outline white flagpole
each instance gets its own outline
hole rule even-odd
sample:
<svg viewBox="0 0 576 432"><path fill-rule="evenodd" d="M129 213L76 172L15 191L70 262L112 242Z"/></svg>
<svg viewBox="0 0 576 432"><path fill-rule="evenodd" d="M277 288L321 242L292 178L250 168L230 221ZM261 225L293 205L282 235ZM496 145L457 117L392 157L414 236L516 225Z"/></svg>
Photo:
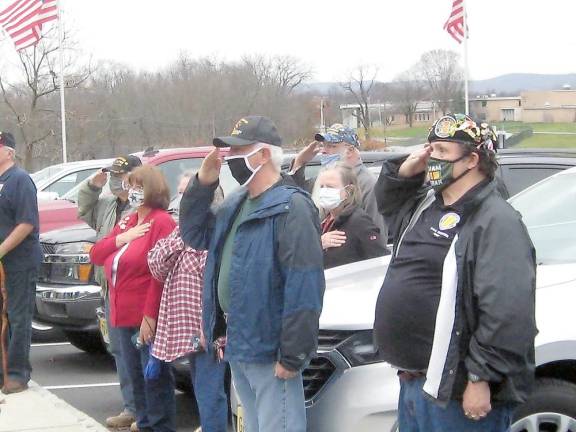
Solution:
<svg viewBox="0 0 576 432"><path fill-rule="evenodd" d="M60 45L59 44L60 60L60 90L61 112L62 145L63 162L67 163L67 148L66 125L65 92L64 62L63 43L64 45L64 26L62 16L61 0L57 2L58 12L58 21Z"/></svg>
<svg viewBox="0 0 576 432"><path fill-rule="evenodd" d="M468 63L468 36L467 13L466 2L467 1L463 0L463 11L464 15L463 19L464 33L463 47L464 53L464 82L465 104L465 114L469 116L469 97L468 82L469 78Z"/></svg>

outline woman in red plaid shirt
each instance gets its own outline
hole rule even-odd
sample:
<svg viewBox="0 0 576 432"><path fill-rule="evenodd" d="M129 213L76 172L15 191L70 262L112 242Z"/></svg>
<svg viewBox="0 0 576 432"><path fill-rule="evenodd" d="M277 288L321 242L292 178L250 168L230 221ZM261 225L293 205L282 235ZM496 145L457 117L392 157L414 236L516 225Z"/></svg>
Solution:
<svg viewBox="0 0 576 432"><path fill-rule="evenodd" d="M207 352L202 346L201 341L202 294L204 270L207 252L196 250L184 245L178 227L167 238L160 240L148 254L148 264L153 277L165 283L160 306L152 354L155 357L168 363L185 355L189 356L192 379L200 415L202 432L227 432L228 407L225 383L226 365Z"/></svg>

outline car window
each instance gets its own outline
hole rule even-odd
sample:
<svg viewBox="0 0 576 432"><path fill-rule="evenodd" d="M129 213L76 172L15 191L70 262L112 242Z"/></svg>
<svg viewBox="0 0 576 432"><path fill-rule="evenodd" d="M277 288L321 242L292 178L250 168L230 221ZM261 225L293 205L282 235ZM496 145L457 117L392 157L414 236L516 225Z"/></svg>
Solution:
<svg viewBox="0 0 576 432"><path fill-rule="evenodd" d="M98 168L91 168L69 174L64 176L41 190L47 192L56 193L60 198L65 194L88 178L96 172Z"/></svg>
<svg viewBox="0 0 576 432"><path fill-rule="evenodd" d="M542 180L567 168L566 166L562 166L502 166L503 174L503 178L510 196L513 196L530 186Z"/></svg>
<svg viewBox="0 0 576 432"><path fill-rule="evenodd" d="M553 263L572 262L576 261L576 173L568 173L555 176L527 190L512 198L510 202L522 215L523 220L528 229L531 238L535 246L539 263Z"/></svg>
<svg viewBox="0 0 576 432"><path fill-rule="evenodd" d="M30 175L35 184L39 185L38 184L46 180L64 170L66 166L58 165L52 165L54 166L49 166L38 171Z"/></svg>
<svg viewBox="0 0 576 432"><path fill-rule="evenodd" d="M182 174L191 170L196 172L200 167L203 159L201 158L188 158L182 159L173 160L161 163L158 166L166 178L168 184L170 189L171 195L174 198L177 194L177 188Z"/></svg>

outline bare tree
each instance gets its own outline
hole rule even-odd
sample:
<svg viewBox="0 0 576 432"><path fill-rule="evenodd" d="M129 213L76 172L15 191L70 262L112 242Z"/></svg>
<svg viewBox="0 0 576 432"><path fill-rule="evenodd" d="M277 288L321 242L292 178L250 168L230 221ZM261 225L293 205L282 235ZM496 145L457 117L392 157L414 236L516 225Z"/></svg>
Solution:
<svg viewBox="0 0 576 432"><path fill-rule="evenodd" d="M2 100L20 135L20 141L24 147L23 164L27 169L31 169L36 148L41 145L46 146L48 138L56 135L58 114L58 109L53 103L53 94L60 90L60 79L55 71L59 48L58 32L54 28L45 34L36 46L18 53L18 66L25 81L17 83L9 83L0 75L0 89ZM74 63L69 54L66 63L66 71L65 88L73 88L81 86L91 74L91 67L71 70Z"/></svg>
<svg viewBox="0 0 576 432"><path fill-rule="evenodd" d="M356 116L360 121L365 131L365 136L366 140L370 140L370 132L371 126L369 104L370 106L370 98L372 93L375 88L376 81L375 81L378 70L367 66L359 66L354 73L352 73L349 80L341 85L352 96L354 100L359 106Z"/></svg>
<svg viewBox="0 0 576 432"><path fill-rule="evenodd" d="M456 52L447 50L433 50L423 54L418 66L422 79L426 82L434 102L436 103L442 113L445 114L455 107L460 105L460 99L462 98L463 78L463 72L459 64L459 57Z"/></svg>
<svg viewBox="0 0 576 432"><path fill-rule="evenodd" d="M403 115L410 128L413 126L414 115L417 109L417 105L423 98L425 94L424 82L419 79L417 72L413 67L397 77L394 82L393 92L393 99L398 108Z"/></svg>

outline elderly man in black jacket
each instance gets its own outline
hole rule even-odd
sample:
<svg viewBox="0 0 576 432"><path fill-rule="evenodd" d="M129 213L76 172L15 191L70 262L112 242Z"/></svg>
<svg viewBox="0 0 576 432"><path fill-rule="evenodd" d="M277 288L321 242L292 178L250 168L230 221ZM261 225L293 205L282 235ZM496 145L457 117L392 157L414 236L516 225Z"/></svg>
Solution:
<svg viewBox="0 0 576 432"><path fill-rule="evenodd" d="M428 139L430 144L406 158L385 164L375 189L380 211L388 218L396 242L391 263L376 305L375 340L382 358L398 369L401 388L399 404L399 432L483 431L502 432L509 430L514 406L525 401L531 389L534 374L535 302L535 251L520 216L497 192L494 175L497 166L494 151L495 134L486 123L477 124L464 114L442 116L431 128Z"/></svg>

